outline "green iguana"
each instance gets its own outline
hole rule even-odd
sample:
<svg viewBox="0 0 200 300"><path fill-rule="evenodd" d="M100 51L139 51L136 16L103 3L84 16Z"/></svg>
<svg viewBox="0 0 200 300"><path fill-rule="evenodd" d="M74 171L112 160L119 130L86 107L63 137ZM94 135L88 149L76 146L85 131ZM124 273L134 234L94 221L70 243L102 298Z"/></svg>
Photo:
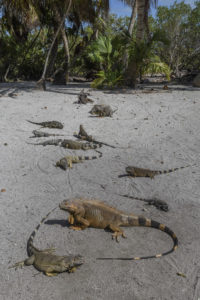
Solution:
<svg viewBox="0 0 200 300"><path fill-rule="evenodd" d="M92 143L84 143L76 141L65 139L55 139L51 140L48 140L43 142L37 143L29 143L27 144L38 145L46 146L49 145L60 146L68 149L79 150L87 150L100 148L103 145L95 145Z"/></svg>
<svg viewBox="0 0 200 300"><path fill-rule="evenodd" d="M112 117L113 113L117 110L117 108L114 112L109 105L105 105L101 104L102 105L94 105L92 109L89 112L90 114L99 116L100 117Z"/></svg>
<svg viewBox="0 0 200 300"><path fill-rule="evenodd" d="M127 195L123 195L119 194L120 196L125 197L132 199L141 201L145 202L149 205L152 205L156 207L157 209L162 210L166 212L167 212L169 208L168 209L168 205L165 201L161 200L154 198L156 199L147 199L131 196Z"/></svg>
<svg viewBox="0 0 200 300"><path fill-rule="evenodd" d="M35 236L41 225L47 218L57 207L56 207L47 214L41 221L37 226L30 236L27 243L27 251L29 258L28 258L23 261L17 263L10 267L8 268L16 268L20 267L33 265L37 270L44 273L45 275L50 276L54 276L58 274L66 271L70 272L74 272L78 266L82 265L84 262L83 258L79 255L59 256L60 255L51 254L56 250L53 248L41 250L37 249L33 244L33 240Z"/></svg>
<svg viewBox="0 0 200 300"><path fill-rule="evenodd" d="M79 139L88 141L89 142L93 142L95 144L99 144L97 145L101 146L103 145L108 146L112 148L116 148L116 147L106 143L97 141L90 135L88 135L83 127L83 125L80 125L80 129L78 134L76 133L74 133L74 136Z"/></svg>
<svg viewBox="0 0 200 300"><path fill-rule="evenodd" d="M167 174L173 172L177 170L183 169L191 166L192 165L187 165L187 166L175 168L167 170L160 171L154 170L145 169L132 166L130 166L126 167L126 172L129 174L123 175L118 176L120 177L126 176L139 177L148 177L152 179L154 178L154 176L162 174Z"/></svg>
<svg viewBox="0 0 200 300"><path fill-rule="evenodd" d="M89 98L88 97L89 94L84 92L84 89L83 89L78 96L78 101L74 103L82 104L93 103L94 101Z"/></svg>
<svg viewBox="0 0 200 300"><path fill-rule="evenodd" d="M64 136L61 134L48 134L50 133L34 130L32 132L33 134L34 135L29 138L43 137L56 136Z"/></svg>
<svg viewBox="0 0 200 300"><path fill-rule="evenodd" d="M51 121L39 122L35 122L28 120L27 121L33 124L39 125L43 127L53 128L62 129L63 129L63 124L57 121Z"/></svg>
<svg viewBox="0 0 200 300"><path fill-rule="evenodd" d="M56 167L59 167L65 170L69 167L70 168L72 168L72 164L75 163L81 163L86 160L90 160L97 159L101 157L102 157L102 153L99 151L95 151L99 153L99 156L66 156L61 159L60 160L56 162Z"/></svg>
<svg viewBox="0 0 200 300"><path fill-rule="evenodd" d="M135 260L151 258L158 258L162 256L166 255L176 250L178 246L178 240L174 232L165 225L153 220L144 217L126 213L110 206L103 202L96 200L81 199L66 200L59 204L60 209L65 210L70 214L68 220L71 225L75 224L76 225L71 227L76 230L82 230L88 227L98 228L103 229L107 228L114 232L111 236L117 240L119 236L125 237L123 230L119 227L124 226L139 226L150 227L158 229L168 234L172 239L174 243L172 249L164 253L151 256L138 257L128 258L107 258L110 259Z"/></svg>

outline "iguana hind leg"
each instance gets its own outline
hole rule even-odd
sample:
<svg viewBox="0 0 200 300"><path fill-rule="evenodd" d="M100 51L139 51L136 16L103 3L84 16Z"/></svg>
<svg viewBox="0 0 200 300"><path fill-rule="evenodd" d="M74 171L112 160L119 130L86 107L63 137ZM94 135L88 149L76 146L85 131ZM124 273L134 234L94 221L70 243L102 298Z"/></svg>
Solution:
<svg viewBox="0 0 200 300"><path fill-rule="evenodd" d="M113 231L114 233L112 235L112 239L115 239L118 243L119 241L119 237L122 236L123 238L127 238L126 237L122 229L121 228L111 224L109 225L109 229Z"/></svg>

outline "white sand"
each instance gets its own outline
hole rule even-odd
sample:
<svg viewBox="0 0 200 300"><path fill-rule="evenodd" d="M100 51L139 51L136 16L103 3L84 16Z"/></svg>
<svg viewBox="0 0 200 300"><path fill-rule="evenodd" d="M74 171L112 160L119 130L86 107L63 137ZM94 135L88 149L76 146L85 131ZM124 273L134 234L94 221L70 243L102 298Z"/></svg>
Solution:
<svg viewBox="0 0 200 300"><path fill-rule="evenodd" d="M49 300L53 299L60 300L95 300L119 299L128 300L196 300L200 298L200 170L200 89L187 86L171 86L169 91L163 92L161 85L157 87L158 93L143 93L139 90L113 91L96 91L87 89L87 85L71 84L67 87L49 86L46 92L34 90L34 83L15 83L11 84L0 84L1 179L0 188L7 190L0 193L0 214L1 245L0 258L1 265L0 280L0 300L7 300ZM41 249L53 245L57 248L57 254L82 254L86 259L86 263L73 274L64 273L52 278L40 274L34 277L37 272L32 266L16 270L7 267L26 258L26 245L29 235L45 214L64 199L77 196L97 198L125 211L141 214L168 225L178 236L179 244L177 251L163 258L132 262L128 261L95 261L96 257L142 256L164 252L173 246L169 237L161 231L147 228L124 228L128 238L117 243L112 240L110 232L91 228L81 232L70 231L66 225L67 213L58 209L50 216L48 221L40 229L35 239L35 245ZM57 120L63 122L64 130L42 129L44 131L62 133L67 138L71 138L74 131L79 131L79 125L83 124L86 131L98 140L118 146L115 150L106 146L102 148L103 155L101 159L90 161L75 165L72 170L63 171L55 166L55 162L67 153L94 155L94 151L72 151L53 146L32 146L26 142L38 142L45 139L29 139L34 129L40 129L37 125L30 124L26 120L38 121ZM108 104L119 110L111 118L92 118L88 113L92 106L73 104L83 86L92 93L90 97L97 103ZM196 165L165 175L156 176L154 180L147 178L118 178L118 175L124 174L127 164L145 168L161 170L196 164ZM149 198L156 197L166 201L170 208L169 212L162 212L151 206L145 206L143 202L120 197L116 193L127 193L138 197ZM185 273L186 278L177 276L177 272Z"/></svg>

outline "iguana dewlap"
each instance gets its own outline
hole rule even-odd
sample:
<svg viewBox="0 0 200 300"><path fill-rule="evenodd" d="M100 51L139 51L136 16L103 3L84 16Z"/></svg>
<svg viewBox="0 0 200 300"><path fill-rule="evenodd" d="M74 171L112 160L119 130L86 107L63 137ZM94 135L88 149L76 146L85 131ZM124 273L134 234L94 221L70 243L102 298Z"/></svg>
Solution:
<svg viewBox="0 0 200 300"><path fill-rule="evenodd" d="M113 236L117 241L119 236L125 237L123 230L119 227L124 226L139 226L150 227L158 229L165 232L173 239L174 245L171 250L164 253L152 256L142 257L135 257L130 259L134 259L132 260L160 257L168 254L176 250L178 244L178 240L174 232L165 225L153 220L144 217L131 214L127 214L102 202L97 200L81 199L64 200L60 205L60 209L68 211L70 215L68 220L70 224L76 224L72 228L77 230L86 228L91 227L105 229L107 228L114 232Z"/></svg>

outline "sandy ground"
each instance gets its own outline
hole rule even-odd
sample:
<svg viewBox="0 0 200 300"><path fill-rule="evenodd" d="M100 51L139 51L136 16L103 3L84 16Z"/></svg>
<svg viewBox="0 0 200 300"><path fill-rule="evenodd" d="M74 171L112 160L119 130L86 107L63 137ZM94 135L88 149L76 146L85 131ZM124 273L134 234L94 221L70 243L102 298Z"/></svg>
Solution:
<svg viewBox="0 0 200 300"><path fill-rule="evenodd" d="M102 91L90 90L88 85L71 84L67 87L49 86L46 92L34 90L34 83L14 83L12 84L0 84L0 99L1 165L0 172L1 176L0 189L5 189L0 195L0 229L1 233L0 272L0 300L49 300L53 299L60 300L105 300L109 299L140 300L200 300L200 172L200 90L187 86L170 86L168 91L163 91L161 86L156 88L158 92L145 93L140 90ZM58 209L54 212L40 229L35 239L35 245L41 249L54 245L58 254L82 254L87 261L73 274L63 273L55 277L48 277L40 273L32 266L21 269L8 269L9 266L27 257L26 244L29 235L45 214L64 199L78 196L96 198L123 210L150 217L169 226L178 236L179 246L176 252L162 258L139 261L95 261L96 257L142 256L164 252L172 247L172 241L164 232L149 228L124 228L128 238L117 243L111 239L111 232L90 228L80 232L70 231L66 224L67 213ZM26 142L37 142L42 139L29 139L33 129L40 129L37 125L30 124L26 120L38 121L57 120L63 122L64 130L46 129L42 131L63 133L66 138L71 138L74 131L78 131L79 125L83 124L87 132L97 139L118 146L114 149L107 147L102 148L103 158L75 165L71 170L64 171L54 166L55 162L67 153L76 153L54 146L32 146ZM73 104L83 86L91 92L91 98L97 103L109 104L113 109L119 108L112 118L93 118L88 113L92 106ZM125 172L125 166L132 165L145 168L161 170L196 164L196 165L165 175L156 176L154 180L142 178L117 177ZM170 208L169 212L162 212L151 206L147 206L142 202L120 197L117 193L126 193L145 198L156 197L166 201ZM78 150L79 154L94 154L93 150L84 153ZM186 278L177 276L177 272L185 273Z"/></svg>

